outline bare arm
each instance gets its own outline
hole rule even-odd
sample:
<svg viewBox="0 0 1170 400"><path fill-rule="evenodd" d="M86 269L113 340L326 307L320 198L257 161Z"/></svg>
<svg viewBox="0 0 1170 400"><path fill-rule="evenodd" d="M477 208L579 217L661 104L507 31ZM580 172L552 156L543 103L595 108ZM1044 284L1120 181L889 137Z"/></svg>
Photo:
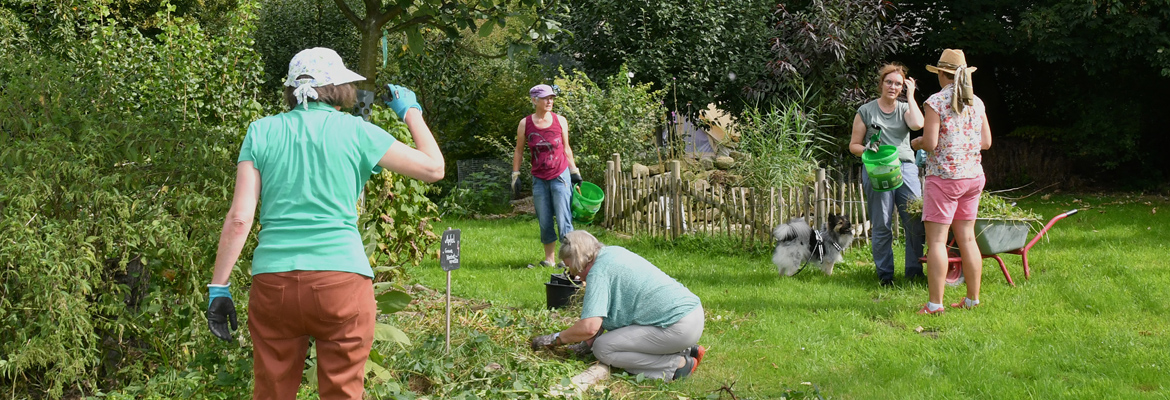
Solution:
<svg viewBox="0 0 1170 400"><path fill-rule="evenodd" d="M513 162L512 171L517 172L520 170L523 160L523 150L526 144L525 129L525 119L522 119L517 127L516 140L516 145L514 149Z"/></svg>
<svg viewBox="0 0 1170 400"><path fill-rule="evenodd" d="M587 340L593 338L601 328L602 321L602 317L589 317L591 318L580 319L567 329L560 333L560 339L562 344L574 343Z"/></svg>
<svg viewBox="0 0 1170 400"><path fill-rule="evenodd" d="M569 166L571 173L579 173L575 162L575 158L572 150L570 146L569 135L569 127L566 118L558 114L558 116L562 129L562 139L565 155L568 161Z"/></svg>
<svg viewBox="0 0 1170 400"><path fill-rule="evenodd" d="M918 88L918 81L915 81L914 78L908 77L906 79L906 103L910 105L910 109L905 112L901 119L906 119L906 126L912 131L916 131L921 129L924 122L922 115L922 109L918 108L918 102L914 102L914 93Z"/></svg>
<svg viewBox="0 0 1170 400"><path fill-rule="evenodd" d="M428 182L435 182L443 178L445 174L445 162L438 145L429 128L418 109L410 108L407 113L405 121L415 143L415 149L396 141L381 158L378 165L388 170Z"/></svg>
<svg viewBox="0 0 1170 400"><path fill-rule="evenodd" d="M924 125L924 116L918 104L915 100L914 97L916 90L916 81L912 78L906 78L906 89L907 101L909 108L904 115L904 119L909 129L913 131L922 129Z"/></svg>
<svg viewBox="0 0 1170 400"><path fill-rule="evenodd" d="M865 150L864 143L864 137L867 131L867 129L859 113L856 113L853 122L851 139L848 148L851 153L857 156L861 156Z"/></svg>
<svg viewBox="0 0 1170 400"><path fill-rule="evenodd" d="M260 176L252 161L245 161L237 164L237 173L232 203L225 219L218 247L211 284L224 285L228 283L232 269L238 259L252 227L261 187Z"/></svg>
<svg viewBox="0 0 1170 400"><path fill-rule="evenodd" d="M936 111L930 107L926 107L925 117L924 132L923 136L915 139L910 142L913 149L921 149L933 153L938 143L938 138L940 127L940 118Z"/></svg>
<svg viewBox="0 0 1170 400"><path fill-rule="evenodd" d="M982 117L981 142L981 149L986 150L990 148L992 144L992 137L990 128L986 113L984 113Z"/></svg>

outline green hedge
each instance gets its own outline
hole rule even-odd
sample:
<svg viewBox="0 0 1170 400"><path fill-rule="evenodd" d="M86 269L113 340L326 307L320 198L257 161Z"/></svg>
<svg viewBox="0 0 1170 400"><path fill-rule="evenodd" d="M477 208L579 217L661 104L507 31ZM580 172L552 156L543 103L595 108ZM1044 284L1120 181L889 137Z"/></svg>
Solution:
<svg viewBox="0 0 1170 400"><path fill-rule="evenodd" d="M249 48L253 11L244 5L226 35L208 35L196 24L160 14L163 32L152 38L111 23L81 27L84 39L62 44L60 53L15 46L4 47L3 82L0 107L8 111L0 123L5 145L0 152L0 238L0 341L0 379L22 392L61 397L65 391L95 392L110 382L131 383L150 375L142 372L184 367L193 354L213 347L204 331L205 285L214 256L220 227L232 194L233 160L247 122L263 114L258 91L261 69L258 55Z"/></svg>

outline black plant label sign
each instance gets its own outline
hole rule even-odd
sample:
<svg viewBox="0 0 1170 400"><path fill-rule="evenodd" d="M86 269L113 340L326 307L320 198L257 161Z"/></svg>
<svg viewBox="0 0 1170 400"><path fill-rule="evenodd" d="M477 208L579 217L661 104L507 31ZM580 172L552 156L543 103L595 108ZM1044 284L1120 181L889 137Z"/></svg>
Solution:
<svg viewBox="0 0 1170 400"><path fill-rule="evenodd" d="M449 229L443 232L440 247L440 252L439 257L440 265L444 271L452 271L459 268L460 260L460 241L461 231L458 229Z"/></svg>

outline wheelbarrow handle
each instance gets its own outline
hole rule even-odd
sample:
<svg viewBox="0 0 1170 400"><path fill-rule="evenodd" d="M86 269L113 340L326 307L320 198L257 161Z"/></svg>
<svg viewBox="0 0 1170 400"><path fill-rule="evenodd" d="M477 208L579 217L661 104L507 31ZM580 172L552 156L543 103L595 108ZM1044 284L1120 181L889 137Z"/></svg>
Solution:
<svg viewBox="0 0 1170 400"><path fill-rule="evenodd" d="M1080 210L1076 209L1071 210L1053 217L1039 233L1027 244L1026 249L1030 248L1058 221L1072 215L1076 214Z"/></svg>

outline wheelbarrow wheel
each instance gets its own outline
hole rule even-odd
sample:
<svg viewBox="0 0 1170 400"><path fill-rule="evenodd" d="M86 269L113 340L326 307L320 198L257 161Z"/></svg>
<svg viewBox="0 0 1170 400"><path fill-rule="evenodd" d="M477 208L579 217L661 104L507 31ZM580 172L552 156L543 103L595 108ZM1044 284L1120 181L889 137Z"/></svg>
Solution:
<svg viewBox="0 0 1170 400"><path fill-rule="evenodd" d="M960 261L956 262L952 261L948 263L948 267L946 277L946 284L949 286L957 286L962 285L965 281L962 270L962 262Z"/></svg>

